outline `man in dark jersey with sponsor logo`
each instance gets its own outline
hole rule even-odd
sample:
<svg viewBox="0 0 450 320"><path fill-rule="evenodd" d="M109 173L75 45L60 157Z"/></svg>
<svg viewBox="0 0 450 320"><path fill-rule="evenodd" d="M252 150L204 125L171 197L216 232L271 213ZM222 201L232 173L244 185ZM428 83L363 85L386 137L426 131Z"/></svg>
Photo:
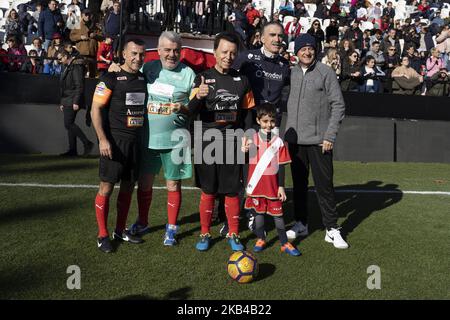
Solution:
<svg viewBox="0 0 450 320"><path fill-rule="evenodd" d="M241 53L233 63L233 68L239 71L239 73L245 75L250 81L251 88L254 93L256 105L261 105L265 103L275 104L277 113L275 127L271 133L278 135L282 117L282 113L286 111L286 105L289 92L290 76L290 71L289 62L278 53L281 51L284 34L284 27L278 22L271 22L263 26L261 34L261 40L264 46L259 49L245 51ZM258 128L256 121L256 111L253 109L251 117L247 117L245 128ZM253 231L254 216L247 213L249 217L249 228ZM223 230L228 229L225 223ZM247 171L246 165L243 171Z"/></svg>
<svg viewBox="0 0 450 320"><path fill-rule="evenodd" d="M216 195L221 194L225 196L225 211L229 227L227 235L228 241L233 251L243 250L244 246L240 242L238 233L240 207L238 193L242 189L241 174L241 166L237 161L237 139L232 130L227 132L228 129L237 129L243 127L243 119L248 109L254 107L254 100L248 79L230 68L237 54L239 42L239 38L233 33L224 32L216 36L214 43L215 67L197 75L191 95L191 99L188 106L191 113L199 115L202 122L202 138L200 142L195 136L195 146L201 143L201 152L196 148L194 156L195 169L202 192L199 206L201 229L200 240L195 247L202 252L208 250L211 240L210 229L212 213ZM215 139L207 139L208 135L213 135ZM214 154L209 155L208 151L214 149Z"/></svg>
<svg viewBox="0 0 450 320"><path fill-rule="evenodd" d="M123 52L124 63L120 71L107 73L100 78L94 93L91 112L92 120L99 142L100 158L99 169L100 185L95 201L96 216L99 230L97 244L99 249L104 252L111 252L112 248L107 227L107 220L109 209L109 200L115 184L120 181L120 188L117 200L117 220L115 230L112 235L113 239L133 243L139 243L144 242L140 238L130 234L125 228L133 190L137 176L138 143L137 139L144 122L145 104L147 93L146 83L143 74L139 71L144 61L145 49L143 41L138 39L129 39L125 44Z"/></svg>

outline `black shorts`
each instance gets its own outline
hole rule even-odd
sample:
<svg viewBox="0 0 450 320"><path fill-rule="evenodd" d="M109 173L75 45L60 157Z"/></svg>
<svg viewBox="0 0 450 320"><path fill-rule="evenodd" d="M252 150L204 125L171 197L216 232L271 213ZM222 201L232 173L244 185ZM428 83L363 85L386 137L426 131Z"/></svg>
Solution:
<svg viewBox="0 0 450 320"><path fill-rule="evenodd" d="M243 186L242 183L242 165L237 163L237 147L235 142L234 145L234 151L235 158L233 163L226 163L224 158L221 163L215 163L209 164L203 163L199 164L195 164L195 174L197 186L201 188L202 191L208 194L238 194L241 190ZM202 151L210 143L208 142L202 142Z"/></svg>
<svg viewBox="0 0 450 320"><path fill-rule="evenodd" d="M120 137L109 138L112 150L112 160L104 156L100 156L99 167L99 177L102 182L116 183L120 181L136 181L138 177L138 170L139 148L138 141L136 140L121 139Z"/></svg>

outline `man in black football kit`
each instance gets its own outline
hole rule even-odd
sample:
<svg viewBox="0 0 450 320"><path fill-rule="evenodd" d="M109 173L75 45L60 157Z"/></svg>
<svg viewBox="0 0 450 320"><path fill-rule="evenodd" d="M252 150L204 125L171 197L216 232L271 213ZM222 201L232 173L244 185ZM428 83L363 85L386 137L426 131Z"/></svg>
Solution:
<svg viewBox="0 0 450 320"><path fill-rule="evenodd" d="M267 103L275 105L277 110L276 121L276 127L271 131L275 134L279 134L279 128L281 124L283 112L286 112L286 105L289 93L290 75L290 71L289 62L279 54L281 49L284 36L284 27L278 22L271 22L263 26L261 34L261 40L264 46L259 49L245 51L240 54L234 62L232 67L240 73L246 76L250 80L250 84L255 97L255 104L258 106ZM256 121L256 111L252 109L251 116L246 117L245 128L258 128ZM243 209L247 214L249 218L248 226L250 230L254 230L254 218L248 210ZM247 177L247 165L243 165L244 177ZM226 222L221 230L227 230ZM244 202L242 201L242 208Z"/></svg>
<svg viewBox="0 0 450 320"><path fill-rule="evenodd" d="M260 49L251 50L242 52L236 59L233 64L232 68L239 71L239 73L245 75L250 81L251 88L254 93L256 106L266 103L274 104L277 108L277 119L276 126L279 127L281 122L281 116L282 112L286 112L286 104L289 91L290 77L290 71L289 62L279 54L282 47L284 32L283 26L277 22L270 22L263 27L261 38L263 45ZM256 121L256 113L251 117L252 123L246 123L246 127L252 127L257 126Z"/></svg>
<svg viewBox="0 0 450 320"><path fill-rule="evenodd" d="M143 40L131 39L125 43L123 54L125 62L121 67L121 71L108 73L101 77L94 94L91 113L92 121L99 140L100 160L99 168L100 186L95 201L96 216L99 229L97 245L102 252L111 252L112 248L107 227L107 220L109 209L109 200L116 182L121 182L117 202L117 218L116 227L113 233L113 239L135 243L142 243L142 239L131 235L125 228L127 218L135 182L137 178L138 138L139 131L143 125L147 90L146 82L142 73L139 71L144 61L145 49Z"/></svg>
<svg viewBox="0 0 450 320"><path fill-rule="evenodd" d="M254 107L254 100L248 79L230 68L237 53L239 38L234 34L225 32L216 36L214 44L214 53L216 60L215 67L199 74L195 80L190 102L188 106L191 113L199 115L202 122L202 132L213 129L219 130L221 134L218 140L208 141L200 141L202 148L202 155L194 154L195 168L202 192L200 203L200 213L201 231L200 240L195 247L202 252L209 248L211 237L210 233L211 218L214 207L214 201L217 194L225 194L225 210L230 230L226 236L233 251L245 249L238 238L239 214L240 210L238 194L242 187L241 180L241 165L237 163L237 143L235 134L227 135L225 130L242 128L242 121L247 109ZM222 150L216 150L209 162L206 158L208 155L206 150L210 150L213 143ZM230 159L226 156L232 152L234 156ZM197 146L199 141L195 141Z"/></svg>

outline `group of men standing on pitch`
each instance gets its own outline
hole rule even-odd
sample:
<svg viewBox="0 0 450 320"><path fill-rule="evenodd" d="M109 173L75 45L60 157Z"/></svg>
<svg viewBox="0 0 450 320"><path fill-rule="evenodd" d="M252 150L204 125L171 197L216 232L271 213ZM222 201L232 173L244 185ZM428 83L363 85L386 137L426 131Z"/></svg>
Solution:
<svg viewBox="0 0 450 320"><path fill-rule="evenodd" d="M337 80L327 68L315 60L315 40L307 35L299 37L294 48L301 62L291 74L288 62L278 54L282 46L283 28L279 23L268 23L262 30L263 48L238 54L239 40L234 33L222 33L216 36L214 44L215 66L197 75L187 66L180 62L181 39L175 32L162 32L158 44L159 60L144 63L145 44L139 39L127 39L123 52L124 64L112 66L107 74L100 78L94 94L91 113L94 127L99 140L100 158L100 187L95 200L96 217L99 229L97 244L101 251L110 253L113 249L107 228L109 201L115 183L121 182L117 202L117 223L111 238L132 243L143 243L141 237L149 232L148 217L153 195L152 190L155 175L163 168L168 192L167 199L168 220L163 245L172 246L176 244L177 220L181 204L181 181L193 177L189 150L171 139L174 129L187 128L190 117L198 116L202 122L202 130L217 129L222 133L224 149L231 145L238 152L239 140L226 134L227 129L250 128L258 121L255 106L268 105L278 109L275 125L269 127L269 138L271 132L277 135L283 109L296 115L296 119L288 119L286 129L289 134L289 148L293 162L294 193L298 196L294 198L296 224L286 234L291 239L307 234L306 207L309 166L312 170L326 231L325 240L340 248L348 247L339 232L332 178L332 149L340 123L344 114L344 104ZM228 230L227 237L232 250L244 250L239 238L239 217L241 209L239 194L242 190L241 164L222 161L211 163L195 163L197 180L202 192L199 206L201 229L200 241L195 245L198 250L205 251L210 247L210 227L215 198L219 194L224 195ZM136 180L138 184L137 198L139 211L137 221L127 229L126 222ZM185 161L176 164L172 159L184 152ZM212 142L201 140L202 152ZM314 135L308 131L315 122ZM316 105L310 99L318 99ZM304 133L302 126L309 127ZM295 85L290 85L295 77Z"/></svg>

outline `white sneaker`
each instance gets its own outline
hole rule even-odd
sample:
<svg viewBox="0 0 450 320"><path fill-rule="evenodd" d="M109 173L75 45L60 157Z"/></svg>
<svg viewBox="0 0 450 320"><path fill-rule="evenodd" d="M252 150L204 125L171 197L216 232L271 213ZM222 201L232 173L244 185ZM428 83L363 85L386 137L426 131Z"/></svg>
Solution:
<svg viewBox="0 0 450 320"><path fill-rule="evenodd" d="M331 228L330 230L326 230L325 240L326 242L333 243L334 247L335 247L339 249L345 249L349 248L347 243L342 237L339 229Z"/></svg>
<svg viewBox="0 0 450 320"><path fill-rule="evenodd" d="M286 232L286 234L288 239L292 240L300 236L307 236L308 234L308 229L307 225L305 226L302 222L298 221L300 222L296 222L292 228Z"/></svg>

